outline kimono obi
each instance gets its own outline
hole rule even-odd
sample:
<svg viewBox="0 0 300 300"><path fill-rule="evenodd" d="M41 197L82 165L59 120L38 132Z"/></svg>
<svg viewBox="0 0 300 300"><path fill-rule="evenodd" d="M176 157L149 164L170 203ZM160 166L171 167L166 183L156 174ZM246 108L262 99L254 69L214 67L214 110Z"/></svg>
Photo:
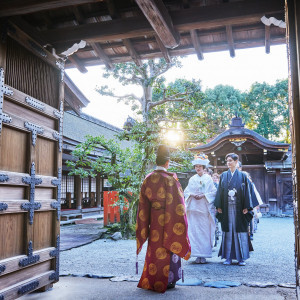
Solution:
<svg viewBox="0 0 300 300"><path fill-rule="evenodd" d="M155 210L165 209L165 201L162 201L156 200L151 203L151 208Z"/></svg>

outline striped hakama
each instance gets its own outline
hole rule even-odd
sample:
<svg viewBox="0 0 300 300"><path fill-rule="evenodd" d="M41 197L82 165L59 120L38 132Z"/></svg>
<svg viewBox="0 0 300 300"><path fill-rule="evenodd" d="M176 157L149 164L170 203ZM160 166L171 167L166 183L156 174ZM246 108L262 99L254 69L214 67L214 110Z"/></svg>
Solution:
<svg viewBox="0 0 300 300"><path fill-rule="evenodd" d="M223 258L228 259L235 259L238 261L243 261L249 258L249 251L248 232L236 232L236 197L233 197L233 200L231 200L231 197L228 197L228 214L229 228L229 232L222 232L222 241L219 254L223 260Z"/></svg>

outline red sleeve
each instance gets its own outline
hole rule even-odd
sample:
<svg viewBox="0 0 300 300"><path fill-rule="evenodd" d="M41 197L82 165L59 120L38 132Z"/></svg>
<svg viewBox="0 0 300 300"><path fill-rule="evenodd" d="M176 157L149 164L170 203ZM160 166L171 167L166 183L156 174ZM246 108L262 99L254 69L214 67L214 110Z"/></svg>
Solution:
<svg viewBox="0 0 300 300"><path fill-rule="evenodd" d="M141 250L143 245L147 239L149 234L150 216L150 203L146 195L145 196L146 184L146 179L143 183L140 194L139 198L139 202L137 214L136 225L136 234L137 252L138 255Z"/></svg>
<svg viewBox="0 0 300 300"><path fill-rule="evenodd" d="M188 235L188 227L184 199L183 191L181 186L176 176L169 176L167 181L166 192L167 190L166 197L165 220L164 232L165 230L164 247L169 250L181 257L187 260L189 259L191 249L189 240Z"/></svg>

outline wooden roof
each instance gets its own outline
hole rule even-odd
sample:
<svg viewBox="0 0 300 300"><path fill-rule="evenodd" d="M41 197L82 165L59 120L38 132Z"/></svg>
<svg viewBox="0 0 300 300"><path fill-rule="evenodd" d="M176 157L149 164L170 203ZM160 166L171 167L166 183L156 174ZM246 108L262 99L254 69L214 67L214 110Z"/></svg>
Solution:
<svg viewBox="0 0 300 300"><path fill-rule="evenodd" d="M90 102L78 88L70 78L65 73L65 77L64 81L65 83L64 96L65 100L64 107L64 111L73 111L77 113L79 115L81 114L81 110L82 108L87 106Z"/></svg>
<svg viewBox="0 0 300 300"><path fill-rule="evenodd" d="M140 64L142 59L165 57L167 61L173 56L186 55L196 53L199 59L203 59L208 52L227 51L231 57L235 57L235 50L253 47L264 46L268 54L270 46L285 43L285 29L272 25L267 27L260 21L263 16L284 20L284 0L134 0L38 0L25 1L21 0L2 0L0 7L0 17L6 17L42 45L49 48L54 47L58 55L83 39L87 43L86 47L79 50L66 61L66 67L76 67L82 72L86 72L86 66L104 64L109 67L114 63L130 61Z"/></svg>
<svg viewBox="0 0 300 300"><path fill-rule="evenodd" d="M252 130L245 128L241 118L235 117L230 125L230 128L226 130L222 133L217 136L207 144L199 145L193 148L188 149L194 152L202 152L206 154L215 153L220 153L226 154L230 152L237 152L241 151L242 154L248 153L249 154L259 154L263 155L265 150L265 154L268 155L268 160L275 159L275 160L282 159L286 154L291 144L276 142L269 140Z"/></svg>

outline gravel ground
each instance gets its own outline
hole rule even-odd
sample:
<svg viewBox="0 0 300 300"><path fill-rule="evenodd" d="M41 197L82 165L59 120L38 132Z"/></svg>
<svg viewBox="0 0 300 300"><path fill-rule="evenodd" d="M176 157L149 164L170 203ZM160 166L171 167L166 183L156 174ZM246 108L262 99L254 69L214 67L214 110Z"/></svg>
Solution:
<svg viewBox="0 0 300 300"><path fill-rule="evenodd" d="M270 282L277 284L284 283L295 283L294 256L294 230L292 218L262 218L258 226L258 231L254 235L253 247L255 251L251 253L251 257L247 262L247 266L241 267L236 265L224 266L221 261L217 256L219 247L213 252L213 258L209 259L207 264L202 265L194 264L194 257L188 261L183 263L186 278L197 278L204 281L219 280L229 280L238 281L243 283L250 282L259 282L263 283ZM122 240L118 241L106 240L97 240L92 243L81 247L62 252L60 258L60 274L84 274L89 273L97 275L131 276L135 275L135 250L136 248L134 240ZM141 274L146 250L145 244L139 258L139 275ZM73 225L75 230L78 225Z"/></svg>

